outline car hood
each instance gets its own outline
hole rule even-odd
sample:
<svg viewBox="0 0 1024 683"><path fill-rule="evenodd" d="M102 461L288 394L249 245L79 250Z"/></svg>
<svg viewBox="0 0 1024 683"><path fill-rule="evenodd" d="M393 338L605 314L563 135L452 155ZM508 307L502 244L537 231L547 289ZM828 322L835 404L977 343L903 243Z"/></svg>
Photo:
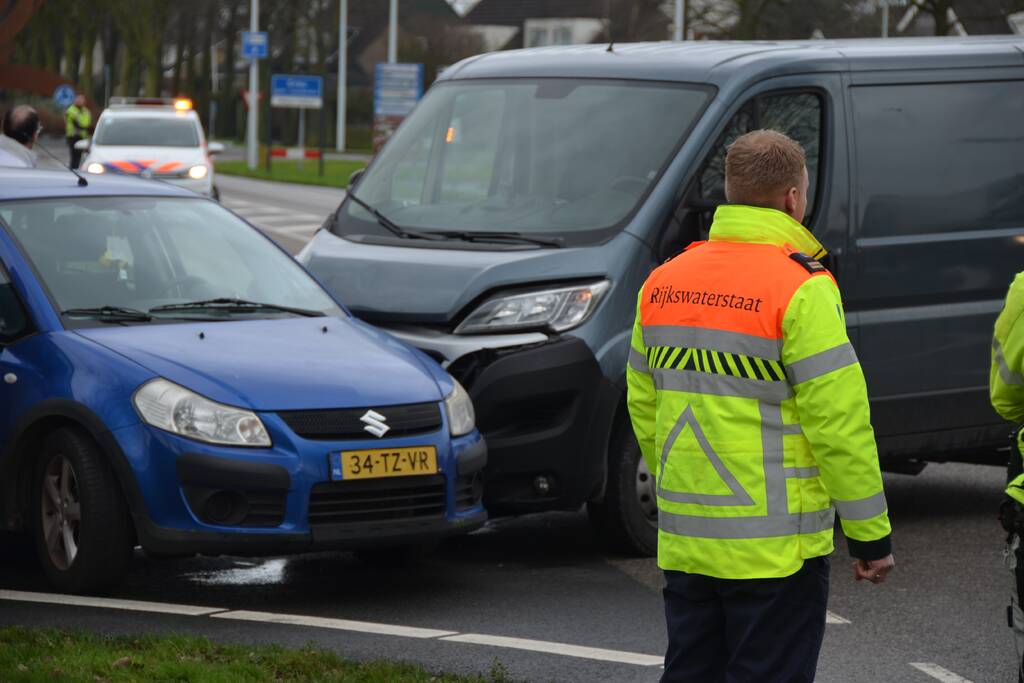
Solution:
<svg viewBox="0 0 1024 683"><path fill-rule="evenodd" d="M352 242L321 229L297 257L320 281L354 313L363 319L378 323L450 324L482 296L499 290L605 278L610 271L610 259L619 251L615 245L618 240L636 241L633 236L623 233L602 246L557 249L491 250L446 249L381 245Z"/></svg>
<svg viewBox="0 0 1024 683"><path fill-rule="evenodd" d="M160 376L219 402L261 411L363 407L439 401L443 396L433 373L429 371L420 354L386 334L356 320L324 317L200 323L162 324L77 329L76 333L123 355Z"/></svg>
<svg viewBox="0 0 1024 683"><path fill-rule="evenodd" d="M136 175L147 173L157 176L162 175L176 175L184 173L193 165L209 163L200 147L150 147L128 146L107 146L93 145L83 163L83 167L92 162L102 163L108 172Z"/></svg>

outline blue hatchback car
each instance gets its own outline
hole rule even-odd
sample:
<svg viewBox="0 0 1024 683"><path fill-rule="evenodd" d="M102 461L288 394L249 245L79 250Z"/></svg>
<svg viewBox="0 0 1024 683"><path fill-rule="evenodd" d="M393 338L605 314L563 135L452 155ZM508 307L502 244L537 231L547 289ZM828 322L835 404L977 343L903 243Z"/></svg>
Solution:
<svg viewBox="0 0 1024 683"><path fill-rule="evenodd" d="M123 578L136 544L152 554L274 554L323 548L392 549L472 530L485 522L480 471L487 457L467 392L430 358L354 318L289 255L241 219L210 200L164 184L128 178L92 178L82 187L70 172L0 170L0 529L32 532L44 572L57 588L68 591L97 591Z"/></svg>

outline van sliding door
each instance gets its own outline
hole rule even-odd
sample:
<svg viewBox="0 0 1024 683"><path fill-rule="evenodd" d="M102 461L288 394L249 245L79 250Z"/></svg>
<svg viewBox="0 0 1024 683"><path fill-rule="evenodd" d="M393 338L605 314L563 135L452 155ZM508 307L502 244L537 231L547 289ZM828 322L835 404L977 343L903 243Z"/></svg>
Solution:
<svg viewBox="0 0 1024 683"><path fill-rule="evenodd" d="M856 270L848 275L845 293L850 320L858 329L858 350L873 401L873 418L882 454L913 453L925 458L953 450L980 455L1005 441L1008 426L990 409L987 390L993 324L1014 274L1024 268L1024 85L1018 68L1006 69L854 74L849 93L853 125L853 205L851 217ZM946 76L945 82L936 82L938 72Z"/></svg>

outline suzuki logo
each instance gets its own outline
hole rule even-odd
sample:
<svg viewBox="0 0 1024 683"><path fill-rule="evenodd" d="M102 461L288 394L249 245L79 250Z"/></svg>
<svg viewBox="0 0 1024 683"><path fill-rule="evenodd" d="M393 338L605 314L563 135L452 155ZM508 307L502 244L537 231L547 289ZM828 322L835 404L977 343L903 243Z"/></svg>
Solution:
<svg viewBox="0 0 1024 683"><path fill-rule="evenodd" d="M380 438L384 436L390 429L386 422L386 417L371 409L366 412L359 420L364 423L364 430Z"/></svg>

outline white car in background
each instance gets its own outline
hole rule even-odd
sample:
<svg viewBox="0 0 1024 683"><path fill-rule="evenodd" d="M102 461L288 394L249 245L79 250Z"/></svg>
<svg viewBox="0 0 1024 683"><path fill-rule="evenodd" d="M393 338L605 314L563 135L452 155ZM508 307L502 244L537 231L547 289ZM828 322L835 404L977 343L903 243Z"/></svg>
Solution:
<svg viewBox="0 0 1024 683"><path fill-rule="evenodd" d="M78 142L76 147L87 152L80 166L90 174L125 174L158 179L186 188L203 195L218 198L218 191L214 182L214 169L211 156L223 151L223 145L216 142L207 143L200 120L188 99L140 98L111 98L110 106L100 114L93 139Z"/></svg>

